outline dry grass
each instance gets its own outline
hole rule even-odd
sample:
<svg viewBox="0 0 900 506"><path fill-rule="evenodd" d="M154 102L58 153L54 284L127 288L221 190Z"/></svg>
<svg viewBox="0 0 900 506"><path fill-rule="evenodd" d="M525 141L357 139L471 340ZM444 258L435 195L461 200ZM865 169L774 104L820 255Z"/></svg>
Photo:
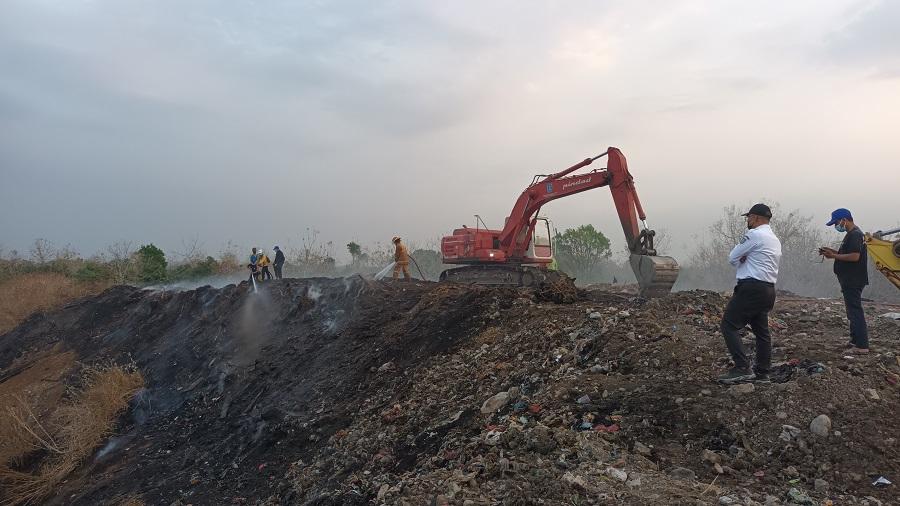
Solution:
<svg viewBox="0 0 900 506"><path fill-rule="evenodd" d="M0 334L8 332L33 313L37 311L52 309L78 298L97 293L108 287L108 283L83 283L58 273L45 272L37 273L21 274L0 284Z"/></svg>
<svg viewBox="0 0 900 506"><path fill-rule="evenodd" d="M52 414L59 405L65 394L64 378L68 376L75 364L75 354L71 352L60 352L56 349L42 354L23 359L19 365L14 364L5 370L0 378L0 463L13 462L18 458L31 452L33 445L30 437L20 437L21 431L7 430L12 428L14 423L10 418L12 408L16 414L20 414L19 407L24 405L38 419L43 419Z"/></svg>
<svg viewBox="0 0 900 506"><path fill-rule="evenodd" d="M0 448L4 449L4 461L0 463L0 505L35 504L48 495L85 459L91 455L96 447L110 435L116 419L134 395L143 385L143 378L135 369L118 366L107 366L86 369L81 390L47 416L35 415L35 409L21 396L15 404L7 407L5 413L0 413Z"/></svg>

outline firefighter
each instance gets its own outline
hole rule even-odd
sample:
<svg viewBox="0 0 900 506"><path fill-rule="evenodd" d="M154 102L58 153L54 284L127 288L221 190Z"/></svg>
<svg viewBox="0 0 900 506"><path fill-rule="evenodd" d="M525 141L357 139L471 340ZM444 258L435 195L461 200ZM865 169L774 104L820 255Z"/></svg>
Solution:
<svg viewBox="0 0 900 506"><path fill-rule="evenodd" d="M258 273L258 262L259 256L257 252L257 248L252 248L252 253L250 257L250 262L247 266L250 271L250 278L247 280L252 283L253 278L259 278Z"/></svg>
<svg viewBox="0 0 900 506"><path fill-rule="evenodd" d="M257 264L261 270L260 275L260 281L267 279L272 280L272 275L268 267L270 264L270 260L260 247Z"/></svg>
<svg viewBox="0 0 900 506"><path fill-rule="evenodd" d="M407 247L401 241L401 237L395 236L392 240L395 246L394 260L395 264L393 271L393 279L398 279L401 271L402 270L404 276L404 280L410 280L411 278L409 267L409 253Z"/></svg>

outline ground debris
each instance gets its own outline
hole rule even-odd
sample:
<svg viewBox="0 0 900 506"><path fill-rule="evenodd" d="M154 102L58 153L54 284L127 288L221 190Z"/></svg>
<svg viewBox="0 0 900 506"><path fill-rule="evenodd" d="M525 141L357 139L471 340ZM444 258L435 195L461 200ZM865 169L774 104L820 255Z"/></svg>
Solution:
<svg viewBox="0 0 900 506"><path fill-rule="evenodd" d="M22 352L59 344L82 361L130 357L148 380L147 392L123 420L118 432L126 440L61 490L58 503L99 504L137 495L148 504L526 504L538 497L546 504L803 504L805 500L846 504L891 500L894 486L874 487L871 482L881 474L890 479L900 472L896 458L900 396L888 379L900 374L896 323L885 318L871 326L872 355L843 359L839 347L847 331L842 322L833 323L834 301L781 296L773 313L774 383L720 387L714 379L730 366L718 326L727 296L698 290L646 301L624 290L590 289L569 297L539 290L322 278L272 282L253 300L245 285L160 293L121 286L25 324L0 338L0 379ZM814 427L810 423L821 414L831 422ZM752 350L754 336L747 330L744 341ZM867 313L885 312L867 304Z"/></svg>

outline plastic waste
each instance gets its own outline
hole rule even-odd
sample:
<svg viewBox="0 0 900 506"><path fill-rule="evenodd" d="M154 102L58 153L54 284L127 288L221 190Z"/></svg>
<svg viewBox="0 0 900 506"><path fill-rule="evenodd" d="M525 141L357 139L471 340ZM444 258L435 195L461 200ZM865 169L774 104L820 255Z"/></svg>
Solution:
<svg viewBox="0 0 900 506"><path fill-rule="evenodd" d="M887 479L883 476L881 476L873 482L873 486L880 487L884 487L888 486L892 484L892 482Z"/></svg>

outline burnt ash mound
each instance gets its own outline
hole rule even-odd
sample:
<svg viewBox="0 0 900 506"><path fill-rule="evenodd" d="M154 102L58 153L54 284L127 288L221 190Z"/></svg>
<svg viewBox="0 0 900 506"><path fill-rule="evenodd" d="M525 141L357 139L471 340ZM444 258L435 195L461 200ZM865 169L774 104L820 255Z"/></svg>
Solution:
<svg viewBox="0 0 900 506"><path fill-rule="evenodd" d="M167 503L180 496L185 475L191 476L192 495L205 504L231 502L235 496L262 497L272 493L271 475L314 453L326 438L350 423L361 396L365 396L379 366L402 367L448 349L467 337L472 319L480 317L489 291L428 283L372 283L359 277L342 279L293 279L270 282L256 294L244 283L217 289L207 287L181 292L151 291L123 285L47 314L37 314L0 339L0 368L7 369L18 356L55 345L75 352L81 362L134 362L148 382L113 439L81 473L85 482L56 496L62 503L95 504L138 491L147 504Z"/></svg>

